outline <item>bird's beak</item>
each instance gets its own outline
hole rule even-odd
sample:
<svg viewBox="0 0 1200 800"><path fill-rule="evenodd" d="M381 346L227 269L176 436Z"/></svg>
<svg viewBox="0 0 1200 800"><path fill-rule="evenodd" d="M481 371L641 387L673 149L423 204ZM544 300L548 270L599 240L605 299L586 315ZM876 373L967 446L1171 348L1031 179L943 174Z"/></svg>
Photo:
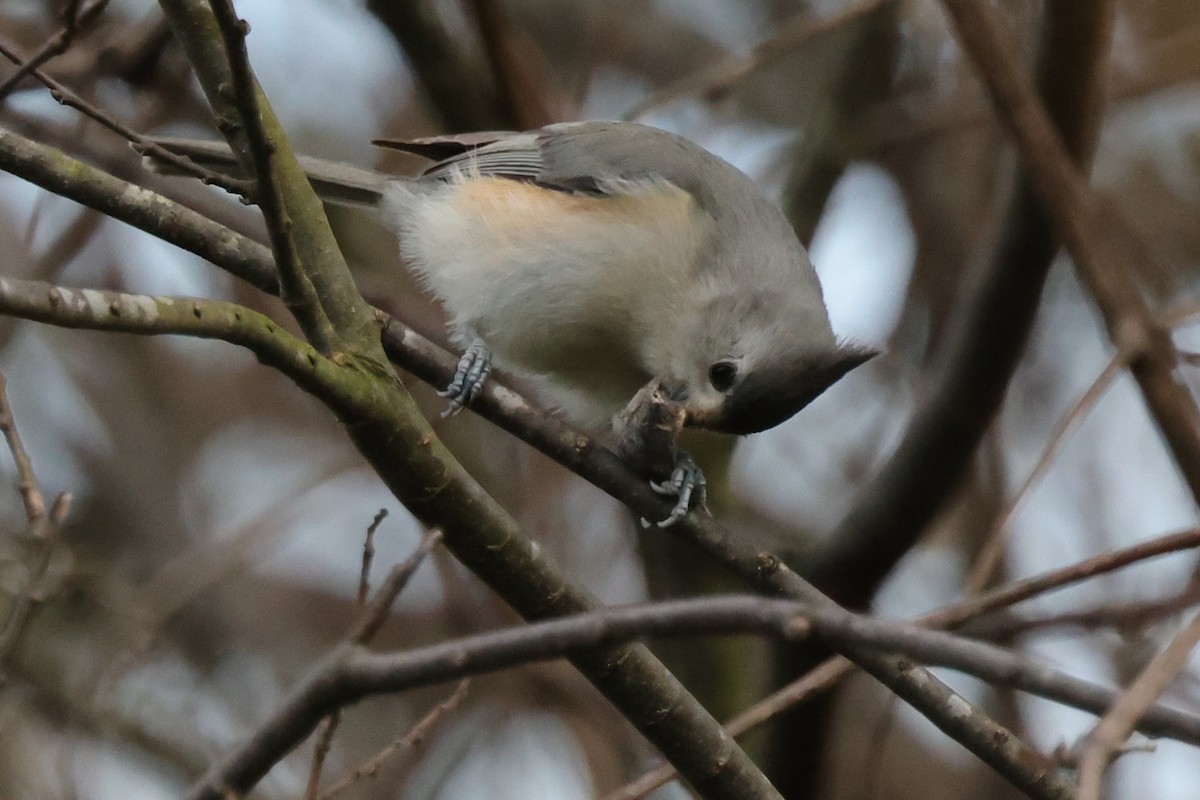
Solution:
<svg viewBox="0 0 1200 800"><path fill-rule="evenodd" d="M802 409L851 370L877 355L878 351L856 345L841 345L827 360L809 365L780 379L773 375L750 376L726 398L725 403L718 408L701 413L689 413L687 424L733 435L746 435L763 431L782 423Z"/></svg>

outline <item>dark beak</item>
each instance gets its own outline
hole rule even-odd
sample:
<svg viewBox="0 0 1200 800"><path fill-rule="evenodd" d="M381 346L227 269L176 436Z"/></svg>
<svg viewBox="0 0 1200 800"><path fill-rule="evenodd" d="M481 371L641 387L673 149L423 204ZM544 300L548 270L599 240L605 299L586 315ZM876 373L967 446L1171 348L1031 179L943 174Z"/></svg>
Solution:
<svg viewBox="0 0 1200 800"><path fill-rule="evenodd" d="M720 414L713 419L691 419L691 424L734 435L744 435L764 431L785 421L802 409L851 370L879 354L877 350L853 344L840 345L827 359L781 375L750 375L728 396Z"/></svg>

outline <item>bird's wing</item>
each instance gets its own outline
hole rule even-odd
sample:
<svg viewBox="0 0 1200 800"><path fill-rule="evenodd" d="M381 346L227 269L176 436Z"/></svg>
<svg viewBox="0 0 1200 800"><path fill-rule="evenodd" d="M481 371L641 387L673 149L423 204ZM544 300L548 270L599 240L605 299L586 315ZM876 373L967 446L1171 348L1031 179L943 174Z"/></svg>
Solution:
<svg viewBox="0 0 1200 800"><path fill-rule="evenodd" d="M633 157L641 150L639 136L650 130L637 126L620 126L609 123L562 123L523 133L495 132L445 136L408 141L377 140L374 144L435 159L435 163L424 170L419 177L431 180L447 180L458 174L465 173L536 183L547 188L599 196L624 195L623 185L630 181L644 182L670 179L655 171L651 163ZM610 152L613 144L619 145L615 154ZM591 144L601 145L596 150L591 150Z"/></svg>

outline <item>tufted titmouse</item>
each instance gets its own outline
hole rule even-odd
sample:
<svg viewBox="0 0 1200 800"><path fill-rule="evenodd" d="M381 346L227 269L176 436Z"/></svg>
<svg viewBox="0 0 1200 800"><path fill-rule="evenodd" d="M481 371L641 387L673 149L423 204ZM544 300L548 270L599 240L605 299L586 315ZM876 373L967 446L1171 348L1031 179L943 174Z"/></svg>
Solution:
<svg viewBox="0 0 1200 800"><path fill-rule="evenodd" d="M319 192L333 200L373 207L399 237L402 258L445 306L455 341L466 349L448 391L453 411L471 402L493 363L535 380L543 396L575 424L595 432L605 430L641 387L653 382L682 409L684 424L734 434L759 432L786 420L874 352L834 338L814 268L783 213L738 169L684 138L645 125L620 122L583 122L552 125L525 133L493 133L374 143L433 159L435 163L413 178L402 178L306 158L303 162ZM687 510L688 494L700 475L685 463L663 490L682 502L670 522ZM171 142L172 147L195 157L215 152Z"/></svg>

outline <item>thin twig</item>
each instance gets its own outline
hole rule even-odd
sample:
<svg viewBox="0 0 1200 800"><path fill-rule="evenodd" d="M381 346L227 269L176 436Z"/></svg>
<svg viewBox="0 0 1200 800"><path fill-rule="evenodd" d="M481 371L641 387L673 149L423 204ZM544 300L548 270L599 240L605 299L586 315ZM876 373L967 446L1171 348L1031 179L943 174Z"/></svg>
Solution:
<svg viewBox="0 0 1200 800"><path fill-rule="evenodd" d="M19 65L18 69L0 84L0 103L4 100L19 83L32 72L51 59L65 52L80 29L95 19L107 4L109 0L95 0L81 9L81 0L68 0L64 15L65 20L64 25L56 34L47 40L39 51Z"/></svg>
<svg viewBox="0 0 1200 800"><path fill-rule="evenodd" d="M140 154L152 156L209 185L218 186L233 194L244 196L248 193L248 183L218 171L205 168L188 157L177 154L163 147L124 124L111 114L86 100L42 70L35 68L28 73L45 86L55 101L67 107L73 108L107 129L129 141ZM0 55L21 66L21 58L12 47L0 40Z"/></svg>
<svg viewBox="0 0 1200 800"><path fill-rule="evenodd" d="M337 710L325 717L317 728L307 784L304 797L308 800L317 800L319 794L320 782L325 762L332 745L334 736L341 720L341 711Z"/></svg>
<svg viewBox="0 0 1200 800"><path fill-rule="evenodd" d="M17 651L36 609L44 599L45 593L42 584L52 562L59 541L58 532L69 511L72 497L70 493L61 493L56 499L45 519L43 538L33 543L41 550L29 572L25 586L15 599L13 606L3 628L0 632L0 686L4 683L7 666Z"/></svg>
<svg viewBox="0 0 1200 800"><path fill-rule="evenodd" d="M375 553L374 536L379 527L388 514L387 508L381 508L376 514L366 531L363 545L358 588L356 596L356 605L360 610L365 606L370 592L370 573Z"/></svg>
<svg viewBox="0 0 1200 800"><path fill-rule="evenodd" d="M245 41L249 27L236 13L230 0L211 0L211 6L223 39L232 78L234 102L241 122L217 116L218 125L225 131L240 128L246 139L254 172L254 185L251 197L262 211L278 266L283 298L293 312L297 314L307 333L321 330L324 334L316 341L325 353L336 337L328 321L321 312L320 303L298 255L282 193L272 165L277 147L264 128L259 101L257 84L249 64Z"/></svg>
<svg viewBox="0 0 1200 800"><path fill-rule="evenodd" d="M58 541L58 532L69 511L72 496L67 493L59 494L47 513L44 495L27 451L18 432L7 392L7 377L0 371L0 428L14 461L18 477L18 489L25 511L31 543L35 553L25 585L16 598L0 632L0 686L4 683L7 666L19 647L25 632L36 608L43 598L42 583L52 562Z"/></svg>
<svg viewBox="0 0 1200 800"><path fill-rule="evenodd" d="M324 719L318 729L316 737L305 796L307 800L314 800L318 798L321 777L325 761L332 746L333 739L341 720L340 709ZM378 528L388 514L386 508L380 508L365 532L356 600L356 606L361 612L367 601L370 589L370 573L375 553L374 536Z"/></svg>
<svg viewBox="0 0 1200 800"><path fill-rule="evenodd" d="M1045 475L1068 435L1088 414L1128 364L1128 359L1118 354L1111 358L1100 373L1078 400L1058 422L1036 463L1024 481L997 516L986 536L975 563L966 581L967 594L975 594L982 590L992 578L1003 554L1008 538L1005 534L1009 523L1018 508L1034 487Z"/></svg>
<svg viewBox="0 0 1200 800"><path fill-rule="evenodd" d="M1155 704L1164 691L1185 666L1190 655L1200 641L1200 614L1197 614L1148 665L1086 736L1082 745L1079 770L1078 800L1100 800L1104 774L1112 760L1119 753L1146 710Z"/></svg>
<svg viewBox="0 0 1200 800"><path fill-rule="evenodd" d="M404 561L392 568L372 602L367 606L351 630L349 640L358 645L368 644L380 630L396 600L424 559L442 539L442 531L435 529L426 534L416 550Z"/></svg>
<svg viewBox="0 0 1200 800"><path fill-rule="evenodd" d="M1179 613L1200 603L1200 586L1192 586L1182 592L1163 598L1132 603L1124 602L1087 609L1037 615L998 614L973 621L962 627L961 632L971 637L994 641L1009 639L1014 636L1051 629L1072 628L1086 630L1102 628L1114 628L1121 632L1141 630L1169 615Z"/></svg>
<svg viewBox="0 0 1200 800"><path fill-rule="evenodd" d="M375 777L382 765L400 749L409 749L419 744L442 719L457 708L465 698L471 679L463 678L450 697L438 705L414 725L412 729L386 746L347 775L340 779L326 792L321 796L321 800L330 800L363 779Z"/></svg>
<svg viewBox="0 0 1200 800"><path fill-rule="evenodd" d="M18 477L18 490L23 503L30 532L37 538L44 538L45 533L42 529L47 517L45 500L27 451L17 429L7 393L7 377L0 371L0 428L14 461Z"/></svg>

